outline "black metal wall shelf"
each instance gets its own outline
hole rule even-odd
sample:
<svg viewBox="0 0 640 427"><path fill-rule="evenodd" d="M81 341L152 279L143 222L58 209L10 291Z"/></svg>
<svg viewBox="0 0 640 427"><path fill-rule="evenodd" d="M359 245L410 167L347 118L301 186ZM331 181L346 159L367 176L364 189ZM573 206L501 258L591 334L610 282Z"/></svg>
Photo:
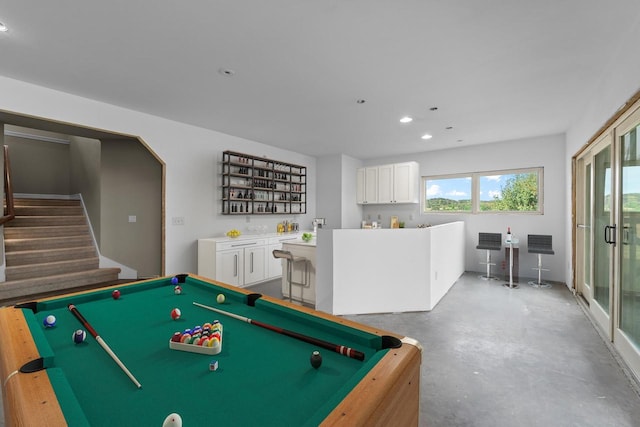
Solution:
<svg viewBox="0 0 640 427"><path fill-rule="evenodd" d="M301 214L306 213L306 185L307 167L232 151L224 151L222 162L222 214L229 215Z"/></svg>

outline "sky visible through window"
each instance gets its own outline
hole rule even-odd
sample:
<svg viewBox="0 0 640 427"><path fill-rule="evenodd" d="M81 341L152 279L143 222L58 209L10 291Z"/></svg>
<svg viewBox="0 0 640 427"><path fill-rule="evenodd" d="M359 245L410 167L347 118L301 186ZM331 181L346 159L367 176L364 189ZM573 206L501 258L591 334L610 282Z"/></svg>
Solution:
<svg viewBox="0 0 640 427"><path fill-rule="evenodd" d="M472 185L472 181L471 177L461 177L459 178L429 179L426 193L428 199L435 198L444 198L458 201L471 199ZM507 179L514 175L493 175L489 176L480 176L480 200L485 201L494 200L495 196L501 199L501 190Z"/></svg>
<svg viewBox="0 0 640 427"><path fill-rule="evenodd" d="M462 177L460 178L430 179L427 181L428 185L426 193L428 199L435 198L444 198L458 201L461 200L469 200L471 197L472 186L471 181L471 177Z"/></svg>

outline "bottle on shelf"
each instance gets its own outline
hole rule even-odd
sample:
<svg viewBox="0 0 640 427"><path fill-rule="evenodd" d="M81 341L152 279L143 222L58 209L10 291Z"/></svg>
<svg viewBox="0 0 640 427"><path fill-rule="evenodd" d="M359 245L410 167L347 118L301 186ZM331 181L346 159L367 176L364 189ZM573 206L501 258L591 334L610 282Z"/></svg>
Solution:
<svg viewBox="0 0 640 427"><path fill-rule="evenodd" d="M511 231L509 226L508 228L506 238L506 242L509 243L512 241L512 236Z"/></svg>

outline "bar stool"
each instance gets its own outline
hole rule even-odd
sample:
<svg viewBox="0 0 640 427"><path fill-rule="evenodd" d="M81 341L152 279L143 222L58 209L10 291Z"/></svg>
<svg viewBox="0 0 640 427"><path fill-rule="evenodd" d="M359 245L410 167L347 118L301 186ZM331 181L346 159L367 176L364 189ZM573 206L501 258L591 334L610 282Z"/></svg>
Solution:
<svg viewBox="0 0 640 427"><path fill-rule="evenodd" d="M293 302L292 293L292 285L295 285L305 287L309 287L308 272L308 261L305 257L295 256L289 251L275 249L272 253L275 259L276 258L282 259L286 260L287 267L286 265L287 274L286 278L289 288L289 298L290 302ZM304 282L294 282L292 272L293 265L296 263L301 263L302 261L304 264ZM304 303L302 292L301 293L301 297L300 299L301 303Z"/></svg>
<svg viewBox="0 0 640 427"><path fill-rule="evenodd" d="M538 254L538 267L533 269L538 271L538 281L529 281L528 284L534 287L545 288L551 287L551 283L543 282L541 280L541 271L550 271L547 269L542 269L542 255L553 255L554 253L552 246L552 235L529 235L528 236L528 252Z"/></svg>
<svg viewBox="0 0 640 427"><path fill-rule="evenodd" d="M491 262L491 251L500 251L502 247L502 237L501 233L486 233L480 232L476 249L486 250L486 262L482 262L479 264L486 264L487 267L486 276L480 276L481 278L489 280L490 279L496 279L497 277L491 275L491 266L496 264Z"/></svg>

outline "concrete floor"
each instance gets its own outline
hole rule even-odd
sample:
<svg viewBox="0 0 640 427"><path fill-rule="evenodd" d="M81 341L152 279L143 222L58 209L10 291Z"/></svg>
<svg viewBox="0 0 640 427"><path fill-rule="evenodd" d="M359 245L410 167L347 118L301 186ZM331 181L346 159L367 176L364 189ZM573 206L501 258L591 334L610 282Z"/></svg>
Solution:
<svg viewBox="0 0 640 427"><path fill-rule="evenodd" d="M421 381L421 425L434 427L469 426L499 426L545 427L550 426L611 427L640 426L640 399L636 382L632 383L568 289L560 284L548 289L532 288L525 284L512 291L502 286L502 281L486 281L478 278L479 273L465 273L432 312L344 316L351 319L412 337L420 341L424 348ZM281 297L279 280L252 287L254 291ZM4 426L4 417L0 416L0 426Z"/></svg>
<svg viewBox="0 0 640 427"><path fill-rule="evenodd" d="M533 288L523 283L519 289L507 289L501 285L505 282L480 280L479 273L465 273L432 312L344 316L353 320L406 335L419 340L424 347L421 380L421 425L435 427L468 426L478 427L515 426L530 427L564 426L625 427L640 426L640 401L637 386L630 381L570 291L563 284L547 289ZM276 296L279 292L279 284L251 288L256 291Z"/></svg>

